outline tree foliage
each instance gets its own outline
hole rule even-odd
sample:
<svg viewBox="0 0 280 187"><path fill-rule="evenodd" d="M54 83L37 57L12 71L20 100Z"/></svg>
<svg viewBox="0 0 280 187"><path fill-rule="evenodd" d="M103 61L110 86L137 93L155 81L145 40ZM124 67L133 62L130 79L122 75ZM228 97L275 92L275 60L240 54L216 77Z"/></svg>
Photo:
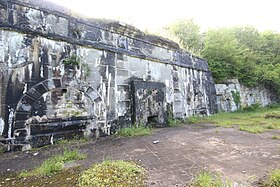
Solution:
<svg viewBox="0 0 280 187"><path fill-rule="evenodd" d="M211 29L205 33L201 34L200 27L191 20L184 20L173 24L169 27L169 31L179 39L179 41L184 48L189 51L199 55L207 60L208 62L214 78L216 82L221 82L227 79L237 78L243 84L250 87L262 84L268 88L280 94L280 34L275 32L269 31L260 32L255 28L251 26L240 26L228 28Z"/></svg>
<svg viewBox="0 0 280 187"><path fill-rule="evenodd" d="M203 38L200 30L200 26L195 23L192 19L184 19L172 24L165 28L167 31L171 36L171 38L177 40L181 46L183 48L197 55L199 55L201 50L202 50L203 44L202 38Z"/></svg>

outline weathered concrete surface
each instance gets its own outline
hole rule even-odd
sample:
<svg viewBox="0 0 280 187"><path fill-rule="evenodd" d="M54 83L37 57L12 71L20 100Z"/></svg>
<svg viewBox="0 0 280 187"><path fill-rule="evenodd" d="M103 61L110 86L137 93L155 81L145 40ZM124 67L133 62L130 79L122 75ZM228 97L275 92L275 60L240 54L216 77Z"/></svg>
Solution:
<svg viewBox="0 0 280 187"><path fill-rule="evenodd" d="M232 79L234 80L228 80L223 84L217 84L215 85L216 89L217 99L217 106L219 111L223 111L228 112L234 111L240 108L242 108L250 106L254 104L259 104L260 106L264 106L275 103L279 100L278 96L262 86L255 87L251 88L249 88L239 83L240 82L236 79ZM237 100L236 97L240 97Z"/></svg>
<svg viewBox="0 0 280 187"><path fill-rule="evenodd" d="M81 144L68 144L67 148L74 147L87 154L87 160L77 161L84 168L88 168L91 164L108 159L117 159L132 160L144 166L148 172L148 186L168 187L175 186L183 186L189 182L199 172L203 170L209 170L213 172L219 172L225 177L239 184L238 186L254 187L258 186L256 182L271 170L280 167L280 150L279 140L274 140L270 137L274 135L280 135L280 131L273 131L260 134L252 134L240 131L233 128L219 128L209 125L189 125L181 127L157 129L154 134L149 136L129 138L116 138L112 137L93 142L88 142ZM8 153L0 157L0 177L8 173L18 172L26 169L28 170L33 168L51 155L62 151L66 145L61 146L38 150L33 151ZM157 140L160 141L156 144L152 143Z"/></svg>
<svg viewBox="0 0 280 187"><path fill-rule="evenodd" d="M216 111L216 100L214 83L206 61L180 49L177 44L161 37L146 35L134 27L114 21L88 19L73 17L70 11L54 5L46 1L24 0L0 0L0 76L1 80L0 89L1 93L0 106L0 130L1 142L17 145L21 148L26 149L52 143L54 139L85 135L92 137L97 137L112 134L118 128L122 126L129 126L133 123L144 124L155 122L164 126L167 121L167 108L169 108L174 117L183 118L197 114L208 115ZM133 91L134 81L142 81L142 88ZM76 57L75 64L65 64L66 60Z"/></svg>

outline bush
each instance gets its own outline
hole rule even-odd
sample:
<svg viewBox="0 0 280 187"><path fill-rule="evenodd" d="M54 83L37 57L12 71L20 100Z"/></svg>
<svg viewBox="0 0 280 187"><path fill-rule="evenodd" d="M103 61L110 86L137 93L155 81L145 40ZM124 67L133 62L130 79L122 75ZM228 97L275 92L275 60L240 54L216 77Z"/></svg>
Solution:
<svg viewBox="0 0 280 187"><path fill-rule="evenodd" d="M140 187L145 186L144 184L145 174L145 170L141 167L132 162L128 162L120 160L116 161L105 161L101 163L93 165L92 167L82 173L81 177L79 179L79 186L82 187L93 187L91 186L105 187L109 186L112 187L123 186Z"/></svg>
<svg viewBox="0 0 280 187"><path fill-rule="evenodd" d="M268 181L266 181L264 186L267 187L279 187L280 185L280 170L278 169L271 171L267 180Z"/></svg>

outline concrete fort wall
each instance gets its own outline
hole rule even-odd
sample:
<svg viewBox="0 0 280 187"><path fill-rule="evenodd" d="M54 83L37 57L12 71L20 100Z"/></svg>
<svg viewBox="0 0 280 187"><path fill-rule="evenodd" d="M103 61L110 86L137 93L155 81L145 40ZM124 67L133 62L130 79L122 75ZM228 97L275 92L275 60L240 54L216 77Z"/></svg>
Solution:
<svg viewBox="0 0 280 187"><path fill-rule="evenodd" d="M222 84L216 84L217 103L218 111L222 112L231 112L254 105L258 105L263 107L269 105L277 103L279 103L279 99L277 95L268 89L263 86L258 86L250 88L247 87L239 83L240 82L236 79L231 79L233 80L227 80Z"/></svg>
<svg viewBox="0 0 280 187"><path fill-rule="evenodd" d="M208 115L216 111L216 93L214 83L206 61L180 49L176 43L157 36L147 35L132 26L115 21L79 18L72 16L70 11L45 1L27 0L0 0L0 90L1 94L0 105L0 135L2 143L17 145L22 148L36 147L52 143L57 139L83 135L94 137L109 135L114 133L116 129L133 124L151 124L155 126L165 126L170 115L177 118L184 118L198 114Z"/></svg>

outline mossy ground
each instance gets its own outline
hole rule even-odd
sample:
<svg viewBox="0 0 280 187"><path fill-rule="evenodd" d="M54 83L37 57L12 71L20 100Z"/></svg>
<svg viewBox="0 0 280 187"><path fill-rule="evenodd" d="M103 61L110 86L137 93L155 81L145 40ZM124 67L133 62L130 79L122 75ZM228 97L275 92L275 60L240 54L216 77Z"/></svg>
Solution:
<svg viewBox="0 0 280 187"><path fill-rule="evenodd" d="M66 170L64 170L54 175L48 176L32 176L19 178L17 173L15 173L3 175L0 176L1 186L4 187L13 187L11 186L20 187L25 187L29 186L38 187L47 187L51 186L68 187L74 187L78 186L78 179L80 175L81 171L81 167L73 167L75 168L70 168Z"/></svg>
<svg viewBox="0 0 280 187"><path fill-rule="evenodd" d="M239 130L257 134L258 133L262 133L267 131L272 130L280 129L280 118L275 117L273 116L278 116L280 113L280 106L275 106L277 107L269 108L270 107L262 108L256 108L241 110L235 111L237 112L225 113L220 113L205 117L192 117L187 119L187 123L195 124L200 123L210 123L215 124L222 127L237 127Z"/></svg>

